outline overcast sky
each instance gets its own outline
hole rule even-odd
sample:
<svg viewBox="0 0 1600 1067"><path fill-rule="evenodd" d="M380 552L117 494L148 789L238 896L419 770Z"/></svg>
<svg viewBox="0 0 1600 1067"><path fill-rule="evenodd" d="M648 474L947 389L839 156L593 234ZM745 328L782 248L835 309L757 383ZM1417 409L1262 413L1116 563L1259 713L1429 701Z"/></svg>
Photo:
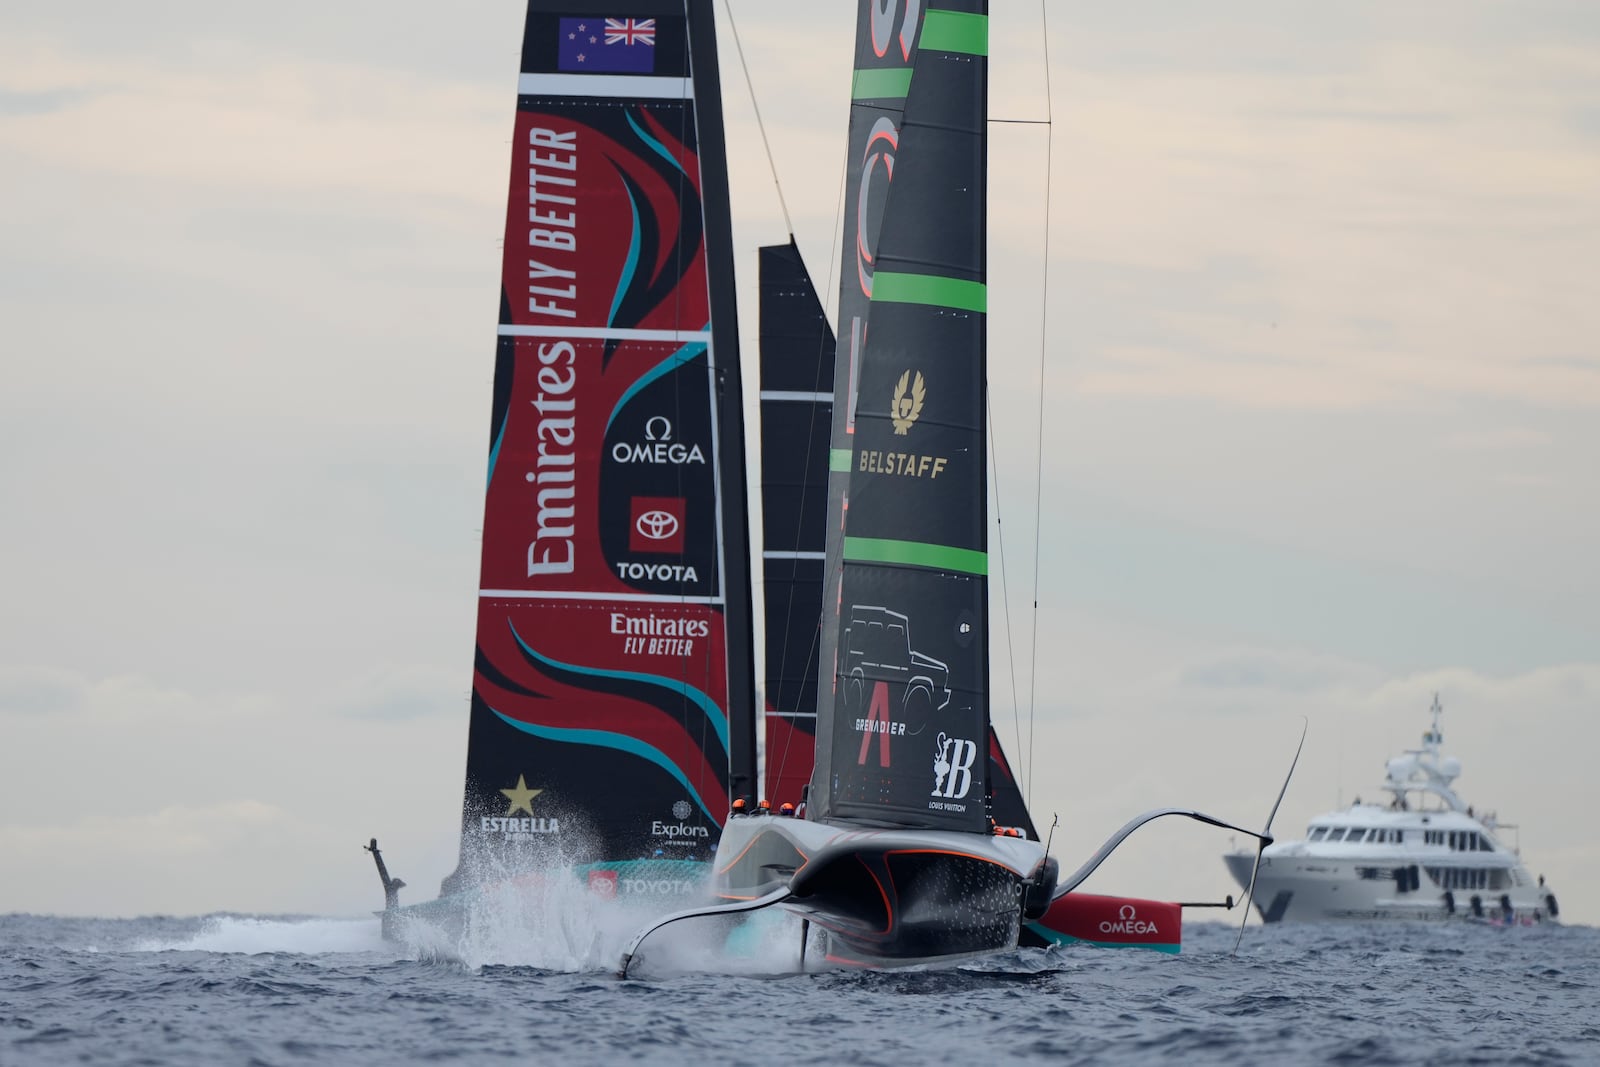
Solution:
<svg viewBox="0 0 1600 1067"><path fill-rule="evenodd" d="M996 4L992 117L1053 119L1052 126L995 126L991 149L991 374L1008 597L992 604L1017 639L994 650L995 720L1030 778L1036 820L1062 815L1056 848L1069 868L1130 814L1186 803L1259 825L1307 720L1306 752L1274 829L1298 835L1308 817L1377 789L1386 757L1417 742L1437 689L1466 799L1499 812L1572 921L1600 923L1600 837L1593 818L1600 703L1600 8L1587 1L1049 4L1049 97L1037 3ZM453 866L461 789L503 215L522 3L313 2L60 5L33 0L0 11L0 912L112 915L236 911L358 914L382 901L360 844L376 833L418 900ZM837 288L836 230L854 4L732 0L794 226L819 287ZM1234 891L1219 860L1227 835L1175 826L1136 839L1089 888L1198 900ZM787 236L725 21L721 29L741 281L753 281L756 245ZM1035 460L1043 454L1043 550L1034 569ZM753 367L753 284L744 286L742 327ZM1046 242L1046 145L1053 149Z"/></svg>

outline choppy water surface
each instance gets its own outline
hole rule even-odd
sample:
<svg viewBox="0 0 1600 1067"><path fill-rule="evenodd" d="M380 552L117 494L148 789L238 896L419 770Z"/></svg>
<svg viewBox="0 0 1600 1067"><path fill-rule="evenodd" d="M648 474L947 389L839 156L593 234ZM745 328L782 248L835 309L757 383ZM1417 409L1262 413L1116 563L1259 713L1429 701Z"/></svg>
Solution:
<svg viewBox="0 0 1600 1067"><path fill-rule="evenodd" d="M1236 958L1230 926L1191 923L1182 955L1089 948L1030 950L959 968L881 973L792 974L794 932L783 919L735 940L736 961L721 955L722 934L681 934L648 959L648 979L620 982L608 973L620 935L601 927L553 936L511 931L451 962L384 945L375 920L215 917L95 920L0 916L0 1063L305 1064L654 1061L665 1063L866 1062L980 1064L1038 1059L1085 1064L1258 1064L1313 1063L1438 1064L1600 1063L1600 931L1578 926L1504 930L1456 925L1251 927ZM728 973L683 972L722 960Z"/></svg>

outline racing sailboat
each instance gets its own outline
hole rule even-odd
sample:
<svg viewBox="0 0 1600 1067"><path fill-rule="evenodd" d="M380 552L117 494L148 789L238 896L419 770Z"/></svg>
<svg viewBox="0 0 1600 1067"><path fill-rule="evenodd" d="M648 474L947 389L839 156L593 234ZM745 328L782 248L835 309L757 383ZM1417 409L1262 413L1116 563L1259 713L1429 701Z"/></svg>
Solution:
<svg viewBox="0 0 1600 1067"><path fill-rule="evenodd" d="M829 962L876 966L958 958L1017 946L1026 927L1050 940L1072 937L1062 901L1138 826L1169 813L1251 833L1189 809L1159 809L1133 819L1067 880L1029 821L990 725L986 433L987 0L930 0L925 4L865 3L859 28L850 157L847 254L834 381L826 542L821 580L820 669L827 674L815 704L815 760L804 802L732 817L724 827L713 885L722 902L670 915L637 934L623 958L622 973L651 931L681 919L780 906L802 918L802 963L815 927ZM769 289L795 299L803 320L810 286L795 255L771 261L786 275ZM1179 905L1091 898L1141 935L1159 925L1136 920L1141 903L1174 917Z"/></svg>
<svg viewBox="0 0 1600 1067"><path fill-rule="evenodd" d="M682 897L711 869L718 902L667 918L783 905L826 934L830 959L869 964L947 958L1016 945L1025 925L1049 938L1062 897L1150 813L1131 823L1073 877L1063 881L1032 825L989 721L984 317L987 11L977 0L863 2L852 124L852 299L842 302L839 351L794 249L763 255L763 347L795 358L764 360L767 617L766 782L758 782L749 553L731 231L711 0L636 0L622 19L585 0L531 0L525 26L502 275L476 646L459 861L434 902L404 908L373 841L391 933L406 915L458 922L483 888L574 870L601 897ZM805 654L773 663L779 621L785 634L812 632ZM806 457L798 481L776 459L786 452ZM775 310L787 300L797 316L788 335Z"/></svg>

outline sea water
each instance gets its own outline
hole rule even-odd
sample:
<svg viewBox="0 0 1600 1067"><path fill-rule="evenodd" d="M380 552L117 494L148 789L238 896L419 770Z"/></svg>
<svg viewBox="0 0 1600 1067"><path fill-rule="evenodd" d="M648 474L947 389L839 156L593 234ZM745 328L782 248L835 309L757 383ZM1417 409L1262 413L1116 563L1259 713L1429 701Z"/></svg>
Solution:
<svg viewBox="0 0 1600 1067"><path fill-rule="evenodd" d="M950 967L881 972L798 973L798 927L777 914L735 932L685 923L645 945L639 978L621 981L611 972L626 935L604 923L537 930L507 928L465 953L397 947L382 940L376 920L219 915L200 918L74 919L0 916L0 1065L63 1064L783 1063L907 1063L961 1066L1040 1060L1071 1064L1600 1064L1600 931L1584 927L1495 928L1453 924L1249 926L1235 955L1236 927L1190 922L1181 955L1080 946L1018 951Z"/></svg>

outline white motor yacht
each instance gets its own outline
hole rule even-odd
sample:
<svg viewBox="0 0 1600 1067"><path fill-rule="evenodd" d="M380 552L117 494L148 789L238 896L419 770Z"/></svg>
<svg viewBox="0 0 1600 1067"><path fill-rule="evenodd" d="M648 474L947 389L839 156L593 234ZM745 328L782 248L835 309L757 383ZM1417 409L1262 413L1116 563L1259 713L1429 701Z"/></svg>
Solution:
<svg viewBox="0 0 1600 1067"><path fill-rule="evenodd" d="M1383 788L1391 797L1386 804L1356 802L1349 808L1312 818L1305 839L1272 844L1263 851L1253 898L1263 921L1422 920L1460 918L1499 924L1527 924L1557 919L1557 899L1542 877L1532 876L1515 848L1507 848L1496 835L1513 828L1463 802L1451 786L1462 770L1459 759L1441 755L1440 704L1436 693L1431 709L1433 722L1420 747L1389 760ZM1256 853L1238 852L1223 856L1229 871L1242 887L1248 887Z"/></svg>

